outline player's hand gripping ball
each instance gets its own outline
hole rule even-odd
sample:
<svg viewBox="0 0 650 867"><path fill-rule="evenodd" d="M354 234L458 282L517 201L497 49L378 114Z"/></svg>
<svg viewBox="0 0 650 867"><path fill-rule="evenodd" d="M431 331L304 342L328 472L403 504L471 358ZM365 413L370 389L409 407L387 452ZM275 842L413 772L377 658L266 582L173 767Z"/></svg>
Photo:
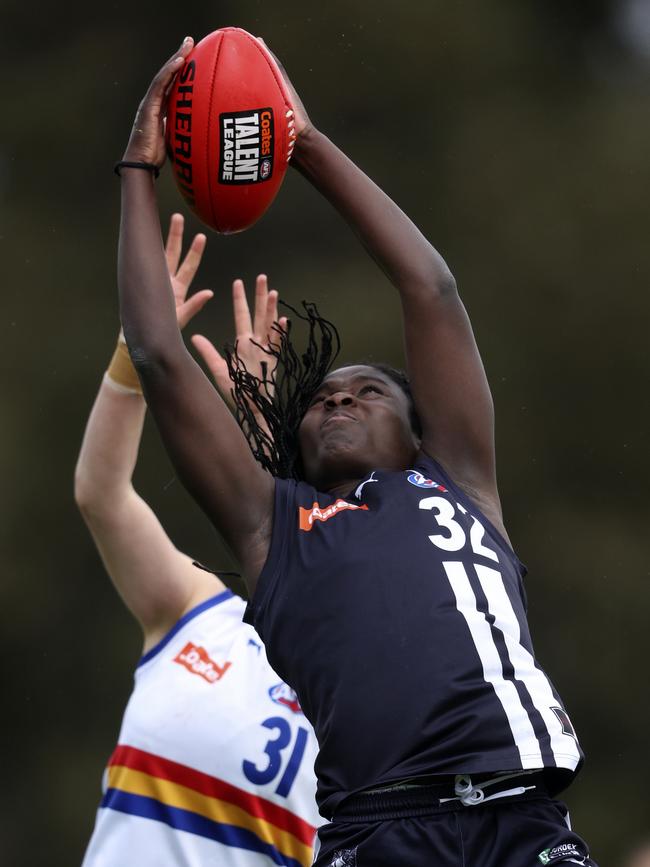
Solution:
<svg viewBox="0 0 650 867"><path fill-rule="evenodd" d="M274 59L264 45L249 33L239 28L229 27L213 32L198 43L190 53L175 80L169 95L166 130L166 143L176 182L187 203L202 222L221 233L231 233L246 229L258 220L271 204L283 180L295 141L294 115L287 87Z"/></svg>

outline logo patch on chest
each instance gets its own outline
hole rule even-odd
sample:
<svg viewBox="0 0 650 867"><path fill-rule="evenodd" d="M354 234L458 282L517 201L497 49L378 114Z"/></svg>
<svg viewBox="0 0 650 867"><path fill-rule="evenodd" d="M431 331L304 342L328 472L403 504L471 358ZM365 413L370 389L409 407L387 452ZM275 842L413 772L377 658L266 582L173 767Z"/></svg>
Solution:
<svg viewBox="0 0 650 867"><path fill-rule="evenodd" d="M299 507L299 529L307 532L311 531L316 521L325 522L331 518L347 510L359 510L368 511L368 505L359 505L350 503L339 498L332 504L323 508L315 501L311 509L307 508Z"/></svg>
<svg viewBox="0 0 650 867"><path fill-rule="evenodd" d="M577 736L567 712L562 708L555 706L550 708L558 719L562 726L562 733L571 737L577 740Z"/></svg>
<svg viewBox="0 0 650 867"><path fill-rule="evenodd" d="M544 850L537 856L542 865L551 865L557 863L573 863L581 865L586 865L589 863L588 858L588 854L583 851L574 843L566 843Z"/></svg>
<svg viewBox="0 0 650 867"><path fill-rule="evenodd" d="M302 714L302 710L299 703L297 696L294 690L284 683L279 683L269 689L269 695L272 701L290 709L293 713Z"/></svg>
<svg viewBox="0 0 650 867"><path fill-rule="evenodd" d="M175 657L173 661L183 666L192 673L200 676L209 683L214 683L220 680L231 666L231 662L227 661L221 665L212 660L204 648L193 644L192 642L188 642L181 652Z"/></svg>
<svg viewBox="0 0 650 867"><path fill-rule="evenodd" d="M357 867L357 847L354 848L335 851L329 867Z"/></svg>
<svg viewBox="0 0 650 867"><path fill-rule="evenodd" d="M412 471L407 478L407 481L414 486L425 489L434 489L446 493L449 491L444 486L432 480L425 477L420 473L416 471Z"/></svg>

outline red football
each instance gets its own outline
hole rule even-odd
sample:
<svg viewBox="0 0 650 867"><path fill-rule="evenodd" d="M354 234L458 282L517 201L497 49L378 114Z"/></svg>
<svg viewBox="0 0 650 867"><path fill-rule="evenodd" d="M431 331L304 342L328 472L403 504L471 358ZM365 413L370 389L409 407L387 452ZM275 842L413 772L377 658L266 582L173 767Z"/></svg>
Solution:
<svg viewBox="0 0 650 867"><path fill-rule="evenodd" d="M244 230L256 222L271 204L283 180L292 151L295 137L293 111L283 77L274 59L262 43L243 29L228 27L212 32L195 46L173 84L169 98L166 129L167 147L177 185L189 206L201 221L222 234Z"/></svg>

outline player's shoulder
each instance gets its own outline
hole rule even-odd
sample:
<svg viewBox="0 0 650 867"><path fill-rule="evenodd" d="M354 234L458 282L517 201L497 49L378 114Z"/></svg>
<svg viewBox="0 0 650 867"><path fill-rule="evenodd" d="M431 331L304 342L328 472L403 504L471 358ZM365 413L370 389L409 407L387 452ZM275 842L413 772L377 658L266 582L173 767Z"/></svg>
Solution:
<svg viewBox="0 0 650 867"><path fill-rule="evenodd" d="M205 640L211 643L229 641L241 629L247 626L241 622L247 603L229 589L223 589L196 603L177 620L155 644L146 650L137 665L137 670L141 671L155 660L174 650L178 644L183 642L190 633L197 639Z"/></svg>
<svg viewBox="0 0 650 867"><path fill-rule="evenodd" d="M229 588L224 588L193 605L177 622L176 627L179 628L193 620L217 620L222 619L237 622L241 621L246 604L242 598Z"/></svg>

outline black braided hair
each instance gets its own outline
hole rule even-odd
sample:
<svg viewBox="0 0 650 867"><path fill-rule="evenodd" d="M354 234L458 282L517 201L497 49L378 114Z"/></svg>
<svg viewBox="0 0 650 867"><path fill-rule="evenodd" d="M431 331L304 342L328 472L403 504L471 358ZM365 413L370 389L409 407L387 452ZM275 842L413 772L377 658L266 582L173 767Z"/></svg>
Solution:
<svg viewBox="0 0 650 867"><path fill-rule="evenodd" d="M247 439L253 455L259 463L276 477L304 479L298 440L298 430L312 398L330 369L340 350L340 338L335 325L319 315L316 304L303 301L304 315L286 303L280 303L308 325L307 349L299 356L290 341L291 321L284 332L276 323L272 327L277 339L271 341L268 348L255 344L276 362L274 373L269 375L267 362L262 362L262 379L250 373L239 356L236 347L226 347L225 351L230 377L233 383L232 393L237 420ZM367 366L385 375L398 385L407 397L410 423L415 434L421 437L422 427L414 405L409 379L406 373L385 363L364 361L351 363ZM267 426L268 432L259 425L256 415L261 415Z"/></svg>
<svg viewBox="0 0 650 867"><path fill-rule="evenodd" d="M298 429L314 393L321 384L340 350L340 339L337 329L332 323L320 316L314 303L302 301L304 314L287 304L280 302L308 326L307 349L299 356L290 340L291 322L288 323L286 333L275 323L273 329L276 339L270 341L268 348L255 344L276 362L274 371L269 375L269 365L263 361L261 379L250 373L238 355L236 347L226 347L225 351L230 377L233 383L232 393L237 420L247 439L253 455L264 468L279 478L303 478L298 441ZM256 412L264 419L269 432L261 428L256 419Z"/></svg>

